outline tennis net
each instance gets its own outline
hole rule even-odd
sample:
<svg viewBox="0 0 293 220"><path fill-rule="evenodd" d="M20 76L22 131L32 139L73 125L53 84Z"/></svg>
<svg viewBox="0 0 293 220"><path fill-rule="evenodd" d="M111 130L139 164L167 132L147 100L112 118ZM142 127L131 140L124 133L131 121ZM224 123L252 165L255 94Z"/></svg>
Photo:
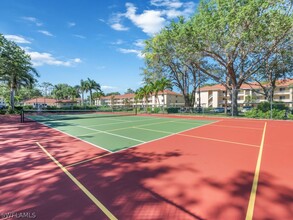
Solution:
<svg viewBox="0 0 293 220"><path fill-rule="evenodd" d="M38 121L38 122L53 121L65 120L84 119L95 118L110 117L131 116L138 114L135 108L131 108L129 109L112 109L111 111L107 110L108 111L98 110L23 110L21 114L21 122Z"/></svg>

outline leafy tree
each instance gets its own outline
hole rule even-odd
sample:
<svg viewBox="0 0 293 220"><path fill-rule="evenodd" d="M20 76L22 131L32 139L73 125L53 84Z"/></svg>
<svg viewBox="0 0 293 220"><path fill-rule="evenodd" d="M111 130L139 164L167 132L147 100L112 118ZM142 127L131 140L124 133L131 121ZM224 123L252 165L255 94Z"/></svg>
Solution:
<svg viewBox="0 0 293 220"><path fill-rule="evenodd" d="M129 87L125 93L126 94L132 94L136 92L130 88Z"/></svg>
<svg viewBox="0 0 293 220"><path fill-rule="evenodd" d="M163 78L167 78L172 81L173 85L180 89L184 97L186 106L193 106L194 104L196 90L200 83L203 83L204 79L203 75L199 79L200 71L192 61L196 56L194 55L189 57L186 52L188 45L186 38L184 27L184 20L182 17L178 23L172 22L170 26L166 27L162 32L146 42L145 55L146 69L144 70L145 80L148 83Z"/></svg>
<svg viewBox="0 0 293 220"><path fill-rule="evenodd" d="M42 93L38 88L34 87L30 88L24 87L22 88L20 88L17 92L16 90L16 94L15 96L17 100L22 101L42 96Z"/></svg>
<svg viewBox="0 0 293 220"><path fill-rule="evenodd" d="M271 54L261 66L259 70L259 74L251 76L251 82L247 82L249 85L257 83L263 90L254 90L252 86L252 90L257 93L264 95L265 99L270 102L270 97L274 97L274 91L276 87L279 80L293 77L293 71L292 73L293 65L293 53L292 46L288 44L291 42L288 38L276 48L274 53Z"/></svg>
<svg viewBox="0 0 293 220"><path fill-rule="evenodd" d="M73 87L69 86L71 85L65 84L59 84L55 85L52 91L53 97L57 99L57 100L68 99L75 97L77 94L76 95L76 90L74 91Z"/></svg>
<svg viewBox="0 0 293 220"><path fill-rule="evenodd" d="M193 57L199 56L204 58L200 60L194 59L192 61L195 66L204 73L216 81L224 85L230 93L232 98L232 115L238 115L237 104L238 91L243 83L248 80L254 75L259 74L259 71L266 61L275 51L278 46L288 39L292 26L292 12L291 1L287 0L266 1L268 0L251 1L209 0L211 1L202 1L195 16L185 24L185 31L184 33L189 41L189 44L187 52L188 56Z"/></svg>
<svg viewBox="0 0 293 220"><path fill-rule="evenodd" d="M46 97L50 96L51 95L50 93L53 88L53 84L49 82L44 82L40 84L40 86L43 90L43 96Z"/></svg>
<svg viewBox="0 0 293 220"><path fill-rule="evenodd" d="M109 92L111 93L106 93L105 97L106 96L118 95L122 95L118 92Z"/></svg>
<svg viewBox="0 0 293 220"><path fill-rule="evenodd" d="M23 87L27 87L31 88L36 81L36 79L39 75L36 70L32 66L31 59L29 55L15 43L7 40L1 35L0 36L0 66L0 80L7 84L10 90L10 104L13 111L14 109L14 103L15 91Z"/></svg>

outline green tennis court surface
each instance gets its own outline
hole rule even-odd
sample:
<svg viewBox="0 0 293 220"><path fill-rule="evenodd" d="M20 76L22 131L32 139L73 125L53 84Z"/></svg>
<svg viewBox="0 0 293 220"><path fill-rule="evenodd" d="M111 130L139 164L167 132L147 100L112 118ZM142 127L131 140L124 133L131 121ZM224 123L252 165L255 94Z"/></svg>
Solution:
<svg viewBox="0 0 293 220"><path fill-rule="evenodd" d="M172 118L164 118L144 116L117 116L113 117L104 115L106 117L92 117L92 115L84 115L80 118L71 119L64 115L64 121L62 115L58 115L58 119L52 120L52 117L47 119L37 115L27 117L33 120L38 121L48 126L80 139L91 143L108 151L113 152L148 142L157 139L200 126L211 123L213 121L195 120Z"/></svg>

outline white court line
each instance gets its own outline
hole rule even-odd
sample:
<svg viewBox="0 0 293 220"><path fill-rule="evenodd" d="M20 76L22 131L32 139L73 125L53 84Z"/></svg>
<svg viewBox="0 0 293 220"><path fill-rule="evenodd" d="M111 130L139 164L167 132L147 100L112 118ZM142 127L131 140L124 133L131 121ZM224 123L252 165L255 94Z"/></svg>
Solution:
<svg viewBox="0 0 293 220"><path fill-rule="evenodd" d="M86 127L96 127L106 125L111 125L125 123L129 123L130 122L130 123L134 122L149 121L154 120L158 120L158 118L153 118L155 119L142 120L136 121L127 121L112 123L107 123L95 125L90 125Z"/></svg>
<svg viewBox="0 0 293 220"><path fill-rule="evenodd" d="M143 143L147 143L144 141L140 140L124 136L116 134L115 134L108 132L99 130L86 127L82 126L76 126L79 127L90 130L96 131L102 133L103 133L114 136L120 137L126 139L132 140Z"/></svg>
<svg viewBox="0 0 293 220"><path fill-rule="evenodd" d="M185 132L190 130L195 129L209 125L222 121L222 120L218 121L214 121L210 123L206 124L196 127L191 128L189 129L174 133L171 134L160 138L154 139L150 141L143 143L138 144L127 148L123 149L113 152L113 154L127 150L133 148L137 147L141 145L146 144L159 140L175 135Z"/></svg>
<svg viewBox="0 0 293 220"><path fill-rule="evenodd" d="M97 148L99 148L108 152L113 152L109 150L100 146L96 145L92 143L79 138L70 134L55 128L51 127L51 126L41 122L35 121L36 122L49 128L62 133L67 135L73 138L81 141L91 145Z"/></svg>

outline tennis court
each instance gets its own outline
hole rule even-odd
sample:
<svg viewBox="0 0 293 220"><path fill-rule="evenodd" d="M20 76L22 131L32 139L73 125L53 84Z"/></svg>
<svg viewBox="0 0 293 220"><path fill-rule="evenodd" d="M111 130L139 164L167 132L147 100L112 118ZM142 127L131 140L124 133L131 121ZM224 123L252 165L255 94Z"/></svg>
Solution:
<svg viewBox="0 0 293 220"><path fill-rule="evenodd" d="M209 120L203 120L199 121L184 119L178 119L142 116L126 115L97 114L81 114L77 119L75 114L73 118L71 114L62 114L52 115L42 114L28 116L28 118L60 131L71 136L73 136L90 143L109 152L114 152L135 146L171 135L190 129L208 124L214 122Z"/></svg>
<svg viewBox="0 0 293 220"><path fill-rule="evenodd" d="M1 117L0 134L0 152L2 156L0 160L0 183L1 187L0 202L0 212L2 216L12 213L27 213L36 215L40 219L151 219L278 219L291 219L293 207L293 184L292 167L293 143L291 135L293 128L293 122L285 121L212 118L166 115L100 114L76 114L70 115L61 114L27 114L25 123L19 123L19 117Z"/></svg>

